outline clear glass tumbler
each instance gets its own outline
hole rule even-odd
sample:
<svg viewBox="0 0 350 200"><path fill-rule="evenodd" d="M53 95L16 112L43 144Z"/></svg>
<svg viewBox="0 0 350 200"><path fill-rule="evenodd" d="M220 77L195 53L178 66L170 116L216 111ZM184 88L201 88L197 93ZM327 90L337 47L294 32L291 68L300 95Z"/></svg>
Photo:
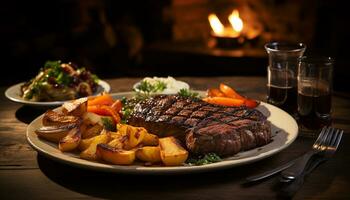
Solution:
<svg viewBox="0 0 350 200"><path fill-rule="evenodd" d="M330 125L331 121L332 90L333 74L333 59L329 57L302 57L300 59L298 77L298 105L299 125L302 131L306 132L309 131L316 131L320 129L326 125Z"/></svg>
<svg viewBox="0 0 350 200"><path fill-rule="evenodd" d="M265 48L268 54L269 58L268 72L267 95L267 102L277 106L286 111L294 116L297 114L297 81L298 59L303 56L306 49L306 45L302 43L289 43L273 42L265 45Z"/></svg>

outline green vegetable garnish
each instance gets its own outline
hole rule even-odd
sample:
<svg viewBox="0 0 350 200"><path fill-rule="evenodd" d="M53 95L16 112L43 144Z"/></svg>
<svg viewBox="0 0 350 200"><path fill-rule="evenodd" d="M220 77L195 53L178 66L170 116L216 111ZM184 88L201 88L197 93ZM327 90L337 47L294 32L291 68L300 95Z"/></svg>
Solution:
<svg viewBox="0 0 350 200"><path fill-rule="evenodd" d="M104 128L109 131L116 131L116 126L114 122L111 118L105 117L103 117L101 118Z"/></svg>
<svg viewBox="0 0 350 200"><path fill-rule="evenodd" d="M50 68L58 70L59 68L60 70L61 61L59 60L55 61L46 61L44 65L45 70L46 69Z"/></svg>
<svg viewBox="0 0 350 200"><path fill-rule="evenodd" d="M217 154L213 153L209 153L202 156L195 157L189 158L186 162L190 165L202 165L218 162L222 160Z"/></svg>
<svg viewBox="0 0 350 200"><path fill-rule="evenodd" d="M21 96L25 99L33 101L55 101L68 100L84 96L88 96L95 92L98 84L98 77L89 71L84 68L75 69L75 67L70 63L63 63L59 60L55 61L46 61L44 65L40 70L37 76L21 86Z"/></svg>
<svg viewBox="0 0 350 200"><path fill-rule="evenodd" d="M184 89L180 89L180 91L178 93L179 96L186 97L194 98L198 98L199 94L196 92L194 92L188 89L182 88Z"/></svg>
<svg viewBox="0 0 350 200"><path fill-rule="evenodd" d="M144 81L141 81L139 85L138 84L137 89L141 91L142 92L149 93L160 92L164 91L167 87L166 83L165 83L161 81L157 80L155 84L151 84L150 82L146 81L142 80Z"/></svg>

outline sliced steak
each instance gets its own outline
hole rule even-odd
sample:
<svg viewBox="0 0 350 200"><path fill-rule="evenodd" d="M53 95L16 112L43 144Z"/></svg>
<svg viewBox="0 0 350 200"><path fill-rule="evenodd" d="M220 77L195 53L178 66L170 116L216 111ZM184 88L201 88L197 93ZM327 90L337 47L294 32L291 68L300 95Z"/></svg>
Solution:
<svg viewBox="0 0 350 200"><path fill-rule="evenodd" d="M213 152L223 156L232 155L244 150L250 149L267 144L271 139L271 135L270 124L262 113L257 110L244 107L228 107L209 104L203 101L172 95L159 95L141 102L135 106L132 116L129 118L128 123L134 126L139 126L144 127L150 132L156 134L161 137L168 136L175 136L185 143L189 151L196 154L203 154Z"/></svg>

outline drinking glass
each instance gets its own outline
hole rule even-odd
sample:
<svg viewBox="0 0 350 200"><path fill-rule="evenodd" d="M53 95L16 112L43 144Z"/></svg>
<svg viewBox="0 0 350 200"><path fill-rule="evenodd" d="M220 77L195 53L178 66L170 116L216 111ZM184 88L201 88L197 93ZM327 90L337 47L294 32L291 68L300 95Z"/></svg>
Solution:
<svg viewBox="0 0 350 200"><path fill-rule="evenodd" d="M297 95L298 105L299 125L302 131L306 132L311 131L315 132L321 128L326 125L330 125L331 121L332 82L333 76L333 59L329 57L304 57L299 58L298 83L298 97Z"/></svg>
<svg viewBox="0 0 350 200"><path fill-rule="evenodd" d="M267 69L268 73L267 94L267 101L272 104L277 106L291 114L296 116L297 110L297 81L298 59L303 56L306 48L306 45L302 43L291 43L273 42L265 44L265 48L268 54L269 58L269 64Z"/></svg>

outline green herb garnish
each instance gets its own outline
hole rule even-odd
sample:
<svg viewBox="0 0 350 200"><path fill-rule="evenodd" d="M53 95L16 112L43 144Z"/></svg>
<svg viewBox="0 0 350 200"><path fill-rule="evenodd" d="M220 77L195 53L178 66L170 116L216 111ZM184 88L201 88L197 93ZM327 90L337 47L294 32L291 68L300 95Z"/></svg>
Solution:
<svg viewBox="0 0 350 200"><path fill-rule="evenodd" d="M111 118L107 117L103 117L101 118L104 128L109 131L116 131L116 126L114 122Z"/></svg>
<svg viewBox="0 0 350 200"><path fill-rule="evenodd" d="M46 61L44 65L45 70L46 69L50 68L55 69L57 70L61 68L60 65L61 65L61 61L59 60L55 61Z"/></svg>
<svg viewBox="0 0 350 200"><path fill-rule="evenodd" d="M193 157L188 159L186 162L187 163L190 165L203 165L218 162L222 160L217 154L213 153L208 153L203 156Z"/></svg>
<svg viewBox="0 0 350 200"><path fill-rule="evenodd" d="M137 87L138 90L142 92L149 93L160 92L164 91L167 87L166 83L162 82L163 81L158 80L153 84L152 84L149 82L144 80L140 82L140 83Z"/></svg>
<svg viewBox="0 0 350 200"><path fill-rule="evenodd" d="M198 98L199 94L196 92L192 91L188 89L182 88L178 93L179 96L186 97L194 98Z"/></svg>

